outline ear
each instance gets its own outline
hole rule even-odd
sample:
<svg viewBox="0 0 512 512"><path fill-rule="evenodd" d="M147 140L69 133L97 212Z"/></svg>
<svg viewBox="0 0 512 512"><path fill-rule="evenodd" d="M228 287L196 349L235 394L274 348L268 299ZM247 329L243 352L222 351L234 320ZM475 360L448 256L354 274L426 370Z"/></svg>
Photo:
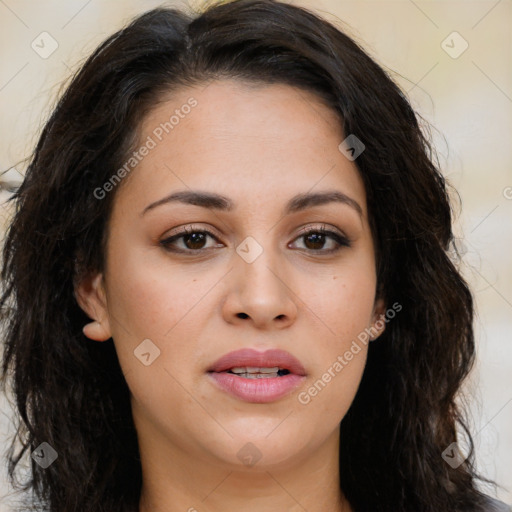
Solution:
<svg viewBox="0 0 512 512"><path fill-rule="evenodd" d="M83 326L83 332L85 336L92 340L99 341L107 341L111 336L111 331L108 316L108 311L103 274L98 272L97 274L84 276L79 283L75 284L74 290L74 294L77 301L82 310L94 321Z"/></svg>
<svg viewBox="0 0 512 512"><path fill-rule="evenodd" d="M370 338L372 341L378 338L384 331L386 326L385 315L385 311L386 307L384 299L380 298L375 301L373 312L372 326L371 329L372 334Z"/></svg>

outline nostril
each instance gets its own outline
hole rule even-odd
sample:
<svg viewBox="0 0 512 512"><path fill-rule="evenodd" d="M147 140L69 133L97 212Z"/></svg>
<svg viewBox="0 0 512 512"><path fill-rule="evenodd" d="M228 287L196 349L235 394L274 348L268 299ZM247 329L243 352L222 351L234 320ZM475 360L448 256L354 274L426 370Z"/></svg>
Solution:
<svg viewBox="0 0 512 512"><path fill-rule="evenodd" d="M240 318L248 318L248 315L244 313L239 313L236 315Z"/></svg>

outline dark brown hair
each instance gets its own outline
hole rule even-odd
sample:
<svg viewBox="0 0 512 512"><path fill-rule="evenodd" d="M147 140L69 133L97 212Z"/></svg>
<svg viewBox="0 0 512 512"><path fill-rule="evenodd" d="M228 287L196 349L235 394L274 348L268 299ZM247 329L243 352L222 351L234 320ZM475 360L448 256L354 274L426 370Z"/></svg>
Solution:
<svg viewBox="0 0 512 512"><path fill-rule="evenodd" d="M92 191L103 185L125 161L132 148L143 116L165 95L180 88L226 77L257 83L281 83L311 91L338 113L344 133L356 135L367 147L355 161L366 188L369 216L377 252L378 293L389 305L398 302L403 308L376 343L370 345L367 365L354 402L341 423L340 487L356 512L401 512L480 511L483 499L475 484L471 438L455 398L474 360L473 303L471 292L447 254L452 236L452 212L444 178L436 165L431 148L406 97L383 69L340 29L305 9L272 0L239 0L213 6L198 16L163 7L145 13L100 45L76 74L45 125L29 163L23 183L13 197L16 212L7 234L3 251L1 308L4 322L3 380L10 375L20 420L18 436L23 448L14 454L14 440L9 455L9 474L12 480L22 455L46 441L59 452L57 461L44 470L31 460L31 478L23 488L34 492L33 508L57 512L137 511L142 477L136 434L132 420L128 389L112 343L91 343L81 331L88 318L76 303L73 286L83 271L102 270L108 221L117 188L100 201ZM459 438L457 431L464 432L471 450L466 461L454 469L441 458L442 451Z"/></svg>

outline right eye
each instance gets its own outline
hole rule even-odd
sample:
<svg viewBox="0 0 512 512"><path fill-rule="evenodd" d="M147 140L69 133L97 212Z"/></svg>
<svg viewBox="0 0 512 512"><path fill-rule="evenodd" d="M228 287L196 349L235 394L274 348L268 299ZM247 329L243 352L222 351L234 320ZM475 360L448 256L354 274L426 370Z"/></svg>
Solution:
<svg viewBox="0 0 512 512"><path fill-rule="evenodd" d="M212 238L218 241L217 237L213 233L206 229L198 229L188 226L187 226L179 232L158 242L166 249L171 252L179 252L184 253L189 252L194 253L196 252L214 248L215 247L203 247L208 237ZM182 242L181 247L177 246L178 241Z"/></svg>

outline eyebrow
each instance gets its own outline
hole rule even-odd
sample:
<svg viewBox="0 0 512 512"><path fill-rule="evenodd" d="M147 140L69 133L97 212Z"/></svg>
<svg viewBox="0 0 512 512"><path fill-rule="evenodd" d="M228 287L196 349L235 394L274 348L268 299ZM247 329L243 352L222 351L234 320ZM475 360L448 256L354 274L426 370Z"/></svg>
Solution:
<svg viewBox="0 0 512 512"><path fill-rule="evenodd" d="M214 210L223 211L232 211L236 205L228 197L213 193L189 190L175 192L146 206L139 216L142 216L149 211L161 205L176 202L198 206ZM313 207L335 202L345 204L353 208L362 218L363 214L362 209L358 202L340 191L332 190L322 192L298 194L289 200L284 209L284 215L288 215L294 213Z"/></svg>

